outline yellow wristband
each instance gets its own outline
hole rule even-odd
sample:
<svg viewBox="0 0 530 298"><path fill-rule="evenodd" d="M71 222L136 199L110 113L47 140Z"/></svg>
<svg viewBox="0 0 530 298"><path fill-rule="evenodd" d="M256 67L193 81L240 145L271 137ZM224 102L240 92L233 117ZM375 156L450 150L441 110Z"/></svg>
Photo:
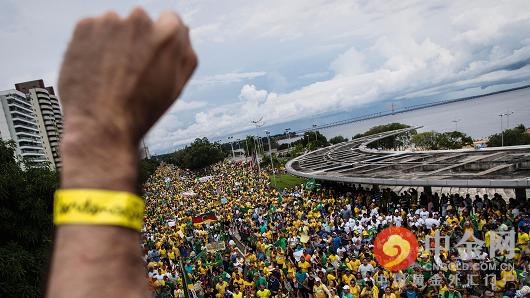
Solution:
<svg viewBox="0 0 530 298"><path fill-rule="evenodd" d="M143 218L145 203L139 196L128 192L122 191L98 190L94 189L63 189L55 191L54 214L54 221L55 225L74 224L103 225L112 225L125 227L140 231L143 224Z"/></svg>

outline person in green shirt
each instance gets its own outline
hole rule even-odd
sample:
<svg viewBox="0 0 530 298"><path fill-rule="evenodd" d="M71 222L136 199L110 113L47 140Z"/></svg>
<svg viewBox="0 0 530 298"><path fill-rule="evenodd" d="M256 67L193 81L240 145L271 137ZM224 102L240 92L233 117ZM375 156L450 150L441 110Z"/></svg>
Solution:
<svg viewBox="0 0 530 298"><path fill-rule="evenodd" d="M256 284L256 288L260 288L260 286L264 286L267 287L267 281L265 277L264 277L260 272L257 276L255 284Z"/></svg>

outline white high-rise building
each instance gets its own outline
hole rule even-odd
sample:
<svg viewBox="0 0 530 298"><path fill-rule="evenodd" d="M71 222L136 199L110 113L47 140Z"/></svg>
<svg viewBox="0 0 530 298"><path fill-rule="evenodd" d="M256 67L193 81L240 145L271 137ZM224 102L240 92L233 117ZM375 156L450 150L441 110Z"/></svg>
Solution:
<svg viewBox="0 0 530 298"><path fill-rule="evenodd" d="M7 141L12 140L16 143L16 154L33 162L39 163L48 162L54 167L54 160L46 155L43 142L38 125L37 118L30 99L28 99L24 93L16 90L8 90L0 92L0 138Z"/></svg>
<svg viewBox="0 0 530 298"><path fill-rule="evenodd" d="M23 92L30 101L36 114L36 118L42 139L47 159L52 161L53 165L57 168L61 168L61 161L59 153L59 142L63 127L63 120L58 98L56 96L53 87L46 87L43 80L35 80L26 82L15 84L16 90Z"/></svg>

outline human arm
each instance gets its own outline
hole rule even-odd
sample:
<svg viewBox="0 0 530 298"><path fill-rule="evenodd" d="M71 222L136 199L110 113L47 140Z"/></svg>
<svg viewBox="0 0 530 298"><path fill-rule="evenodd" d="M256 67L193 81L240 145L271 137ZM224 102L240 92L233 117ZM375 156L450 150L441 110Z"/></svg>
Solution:
<svg viewBox="0 0 530 298"><path fill-rule="evenodd" d="M61 189L99 189L137 193L137 150L139 142L146 132L177 98L196 66L197 59L191 47L187 28L175 13L166 12L154 23L142 9L136 9L124 20L114 13L108 13L100 17L83 19L78 23L64 58L59 80L59 91L65 116L65 127L61 147L63 166L61 174ZM140 246L140 233L131 229L115 226L71 224L57 226L47 294L48 297L150 297L146 282Z"/></svg>

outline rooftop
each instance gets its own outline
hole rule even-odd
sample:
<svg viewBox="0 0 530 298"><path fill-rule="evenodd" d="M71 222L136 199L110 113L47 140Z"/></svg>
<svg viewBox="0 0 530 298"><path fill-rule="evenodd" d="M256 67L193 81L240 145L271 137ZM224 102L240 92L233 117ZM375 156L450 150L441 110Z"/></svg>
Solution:
<svg viewBox="0 0 530 298"><path fill-rule="evenodd" d="M406 133L417 128L408 128L369 136L327 147L307 153L288 162L286 166L287 171L294 175L322 180L367 184L419 186L434 186L514 188L530 188L530 146L494 147L496 148L451 150L421 151L385 151L369 149L367 145L380 139Z"/></svg>

